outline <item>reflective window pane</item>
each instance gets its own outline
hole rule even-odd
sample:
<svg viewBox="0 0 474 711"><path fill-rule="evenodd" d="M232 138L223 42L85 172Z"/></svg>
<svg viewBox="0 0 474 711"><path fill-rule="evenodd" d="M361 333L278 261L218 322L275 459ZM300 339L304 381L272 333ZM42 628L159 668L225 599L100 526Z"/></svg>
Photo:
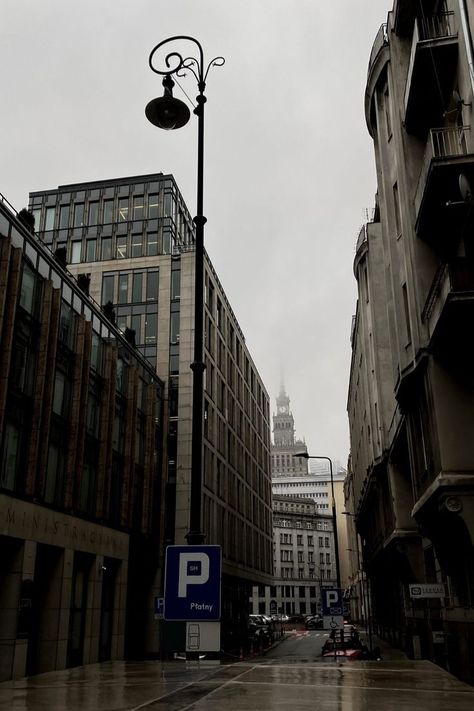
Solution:
<svg viewBox="0 0 474 711"><path fill-rule="evenodd" d="M69 224L69 205L65 205L60 207L60 220L59 227L60 229L64 229L68 228Z"/></svg>
<svg viewBox="0 0 474 711"><path fill-rule="evenodd" d="M46 209L44 230L46 231L55 229L54 228L55 212L55 208L51 207Z"/></svg>
<svg viewBox="0 0 474 711"><path fill-rule="evenodd" d="M113 200L105 200L104 203L103 216L103 220L104 224L111 223L113 220Z"/></svg>
<svg viewBox="0 0 474 711"><path fill-rule="evenodd" d="M128 202L129 204L128 198L120 198L118 204L118 222L124 222L128 221Z"/></svg>
<svg viewBox="0 0 474 711"><path fill-rule="evenodd" d="M133 201L133 220L142 220L144 217L144 199L143 195L139 196L134 196Z"/></svg>
<svg viewBox="0 0 474 711"><path fill-rule="evenodd" d="M128 274L120 274L119 277L119 286L118 303L128 303Z"/></svg>
<svg viewBox="0 0 474 711"><path fill-rule="evenodd" d="M103 305L109 302L114 303L114 283L115 277L112 275L107 275L103 277L102 286L102 303Z"/></svg>
<svg viewBox="0 0 474 711"><path fill-rule="evenodd" d="M127 235L123 236L117 236L116 241L116 259L122 259L127 257Z"/></svg>
<svg viewBox="0 0 474 711"><path fill-rule="evenodd" d="M143 254L143 234L136 234L132 236L132 252L131 257L141 257Z"/></svg>
<svg viewBox="0 0 474 711"><path fill-rule="evenodd" d="M156 343L157 333L157 314L147 314L145 318L145 344Z"/></svg>
<svg viewBox="0 0 474 711"><path fill-rule="evenodd" d="M108 260L112 258L111 250L112 248L112 242L111 238L103 238L101 244L101 256L102 260Z"/></svg>
<svg viewBox="0 0 474 711"><path fill-rule="evenodd" d="M88 226L95 225L98 223L98 203L96 200L95 202L90 202L89 205Z"/></svg>
<svg viewBox="0 0 474 711"><path fill-rule="evenodd" d="M97 244L96 240L87 240L86 243L86 261L90 262L95 261L96 257L96 244Z"/></svg>
<svg viewBox="0 0 474 711"><path fill-rule="evenodd" d="M76 242L72 242L71 249L71 256L70 260L72 264L81 262L81 249L82 245L81 241L74 241Z"/></svg>
<svg viewBox="0 0 474 711"><path fill-rule="evenodd" d="M136 273L133 275L132 296L132 302L142 302L142 291L143 277L143 273Z"/></svg>
<svg viewBox="0 0 474 711"><path fill-rule="evenodd" d="M158 271L149 271L147 274L147 282L146 301L157 301L158 297Z"/></svg>
<svg viewBox="0 0 474 711"><path fill-rule="evenodd" d="M154 219L158 217L158 194L152 194L148 196L148 219Z"/></svg>
<svg viewBox="0 0 474 711"><path fill-rule="evenodd" d="M74 205L74 227L80 227L83 225L84 221L84 205L83 203L79 203Z"/></svg>
<svg viewBox="0 0 474 711"><path fill-rule="evenodd" d="M148 233L148 247L147 252L148 256L156 256L158 253L158 238L157 233Z"/></svg>

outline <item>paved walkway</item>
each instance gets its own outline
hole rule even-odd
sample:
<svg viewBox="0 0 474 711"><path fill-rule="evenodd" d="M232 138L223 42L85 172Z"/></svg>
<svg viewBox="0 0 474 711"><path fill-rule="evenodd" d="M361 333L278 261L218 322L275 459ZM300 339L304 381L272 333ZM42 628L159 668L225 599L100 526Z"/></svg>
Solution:
<svg viewBox="0 0 474 711"><path fill-rule="evenodd" d="M264 659L221 666L218 662L151 662L139 663L111 662L44 674L28 679L0 684L0 710L5 711L268 711L415 711L472 711L474 707L474 690L430 662L405 660L358 662L337 662L332 665L322 663L282 662Z"/></svg>

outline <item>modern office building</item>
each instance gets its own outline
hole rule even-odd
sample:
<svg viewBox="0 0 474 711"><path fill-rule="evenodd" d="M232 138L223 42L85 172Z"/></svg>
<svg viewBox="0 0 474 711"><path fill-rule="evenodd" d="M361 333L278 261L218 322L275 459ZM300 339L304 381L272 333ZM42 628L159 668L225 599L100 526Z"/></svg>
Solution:
<svg viewBox="0 0 474 711"><path fill-rule="evenodd" d="M148 361L130 345L64 267L36 237L26 214L17 212L0 195L0 680L110 659L121 659L126 654L146 650L153 617L146 612L161 563L163 479L161 473L163 384Z"/></svg>
<svg viewBox="0 0 474 711"><path fill-rule="evenodd" d="M321 586L334 587L336 583L336 573L332 524L332 517L319 512L314 500L296 498L289 496L273 496L274 566L274 580L272 586L254 586L251 602L252 613L268 614L275 612L279 614L315 614L321 610Z"/></svg>
<svg viewBox="0 0 474 711"><path fill-rule="evenodd" d="M30 208L36 216L39 237L55 252L64 255L70 271L88 283L90 292L152 364L165 384L165 417L166 445L164 468L166 483L164 503L166 543L182 544L189 529L189 499L191 474L192 374L194 323L194 225L172 175L155 174L69 185L30 194ZM202 525L207 542L223 545L223 579L222 583L224 650L245 630L251 584L268 582L272 574L272 534L269 399L246 344L245 338L207 254L205 258L205 372ZM156 596L163 592L158 586Z"/></svg>
<svg viewBox="0 0 474 711"><path fill-rule="evenodd" d="M352 358L348 402L351 443L351 456L347 490L347 508L353 514L362 545L362 563L370 585L373 620L378 632L416 657L430 658L472 683L474 677L474 452L471 425L474 418L473 360L474 346L470 325L474 304L474 272L472 258L474 162L473 108L474 96L472 7L464 0L449 0L443 3L396 0L386 22L377 34L370 57L365 98L366 123L374 142L378 190L374 219L361 230L353 266L358 285L358 304L352 330Z"/></svg>

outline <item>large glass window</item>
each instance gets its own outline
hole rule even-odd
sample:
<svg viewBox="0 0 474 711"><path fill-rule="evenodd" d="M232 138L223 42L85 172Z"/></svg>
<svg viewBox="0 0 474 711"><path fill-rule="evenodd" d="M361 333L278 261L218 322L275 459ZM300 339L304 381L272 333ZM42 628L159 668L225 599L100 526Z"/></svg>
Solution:
<svg viewBox="0 0 474 711"><path fill-rule="evenodd" d="M102 260L108 260L112 258L112 252L111 254L112 246L112 242L111 238L103 238L101 242L101 256Z"/></svg>
<svg viewBox="0 0 474 711"><path fill-rule="evenodd" d="M148 256L156 256L158 253L158 236L156 232L150 233L149 232L147 236L148 245L147 252Z"/></svg>
<svg viewBox="0 0 474 711"><path fill-rule="evenodd" d="M99 336L94 332L92 333L91 354L91 367L100 373L101 367L101 342Z"/></svg>
<svg viewBox="0 0 474 711"><path fill-rule="evenodd" d="M119 198L118 207L118 222L124 222L128 221L129 202L128 198Z"/></svg>
<svg viewBox="0 0 474 711"><path fill-rule="evenodd" d="M71 256L70 260L72 264L79 263L81 260L81 252L82 242L80 241L73 241L71 247Z"/></svg>
<svg viewBox="0 0 474 711"><path fill-rule="evenodd" d="M180 320L180 316L179 312L171 313L170 326L170 339L171 343L175 343L179 341Z"/></svg>
<svg viewBox="0 0 474 711"><path fill-rule="evenodd" d="M42 212L41 208L36 208L31 211L35 220L35 231L37 231L40 229L41 213Z"/></svg>
<svg viewBox="0 0 474 711"><path fill-rule="evenodd" d="M133 273L132 292L132 302L141 302L142 300L143 273Z"/></svg>
<svg viewBox="0 0 474 711"><path fill-rule="evenodd" d="M64 373L60 371L56 371L53 401L53 412L57 414L62 416L64 414L66 407L66 377Z"/></svg>
<svg viewBox="0 0 474 711"><path fill-rule="evenodd" d="M84 204L82 203L78 203L74 205L74 227L80 227L83 225L84 221Z"/></svg>
<svg viewBox="0 0 474 711"><path fill-rule="evenodd" d="M98 221L98 203L96 200L95 202L91 202L89 203L89 207L88 224L89 226L96 225L97 225Z"/></svg>
<svg viewBox="0 0 474 711"><path fill-rule="evenodd" d="M114 280L116 278L112 275L108 275L103 277L102 286L102 303L103 305L109 302L114 303Z"/></svg>
<svg viewBox="0 0 474 711"><path fill-rule="evenodd" d="M143 236L140 232L140 234L136 234L132 235L132 252L131 257L141 257L143 254Z"/></svg>
<svg viewBox="0 0 474 711"><path fill-rule="evenodd" d="M157 314L147 314L145 318L145 344L156 343L157 335Z"/></svg>
<svg viewBox="0 0 474 711"><path fill-rule="evenodd" d="M148 271L147 276L146 301L158 301L158 271Z"/></svg>
<svg viewBox="0 0 474 711"><path fill-rule="evenodd" d="M62 229L67 229L69 225L69 205L64 205L60 207L60 217L59 228Z"/></svg>
<svg viewBox="0 0 474 711"><path fill-rule="evenodd" d="M166 193L164 197L164 216L167 217L171 217L172 215L172 196L170 193Z"/></svg>
<svg viewBox="0 0 474 711"><path fill-rule="evenodd" d="M176 299L180 297L180 270L173 270L171 273L171 300Z"/></svg>
<svg viewBox="0 0 474 711"><path fill-rule="evenodd" d="M26 264L24 264L23 269L20 298L20 304L29 314L33 313L35 286L35 275L31 268Z"/></svg>
<svg viewBox="0 0 474 711"><path fill-rule="evenodd" d="M113 200L105 200L104 202L103 215L103 220L104 224L112 223L113 219Z"/></svg>
<svg viewBox="0 0 474 711"><path fill-rule="evenodd" d="M97 242L95 239L91 239L86 241L86 260L87 262L91 262L95 261L96 257L96 250Z"/></svg>
<svg viewBox="0 0 474 711"><path fill-rule="evenodd" d="M135 338L136 344L140 344L142 341L141 327L142 315L132 315L131 320L131 327L132 331L135 331Z"/></svg>
<svg viewBox="0 0 474 711"><path fill-rule="evenodd" d="M116 259L122 259L127 257L127 238L126 234L121 236L117 236L116 241Z"/></svg>
<svg viewBox="0 0 474 711"><path fill-rule="evenodd" d="M143 195L139 196L133 196L133 220L142 220L144 216L144 199Z"/></svg>
<svg viewBox="0 0 474 711"><path fill-rule="evenodd" d="M148 197L148 219L156 219L158 216L158 194L150 194Z"/></svg>
<svg viewBox="0 0 474 711"><path fill-rule="evenodd" d="M120 274L119 277L119 285L118 304L128 303L128 274Z"/></svg>
<svg viewBox="0 0 474 711"><path fill-rule="evenodd" d="M53 207L48 207L50 208L46 208L45 219L44 230L47 231L52 230L54 229L55 213L55 208Z"/></svg>

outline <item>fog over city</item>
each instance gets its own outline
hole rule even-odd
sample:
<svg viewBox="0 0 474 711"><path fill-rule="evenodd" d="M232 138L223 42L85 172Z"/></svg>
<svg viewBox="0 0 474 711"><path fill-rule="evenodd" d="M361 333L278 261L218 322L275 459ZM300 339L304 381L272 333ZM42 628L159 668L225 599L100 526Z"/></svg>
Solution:
<svg viewBox="0 0 474 711"><path fill-rule="evenodd" d="M246 338L246 342L269 393L272 412L282 382L290 398L298 435L305 438L310 453L329 456L346 465L349 447L346 405L350 360L350 329L357 298L352 266L357 233L373 207L376 184L372 144L365 125L364 94L368 60L375 35L391 6L384 0L321 3L310 0L243 0L233 3L216 0L99 0L74 3L61 0L3 0L0 37L3 95L1 118L2 149L0 190L17 210L27 205L29 191L54 188L61 184L159 172L173 174L192 215L196 208L196 123L193 119L180 131L163 132L151 126L143 115L147 101L162 94L161 79L148 68L148 56L155 44L172 35L191 35L201 41L207 61L222 54L226 65L210 69L206 92L204 212L208 219L205 232L206 248ZM179 81L192 101L196 95L195 80L191 76ZM176 85L175 96L188 101Z"/></svg>

